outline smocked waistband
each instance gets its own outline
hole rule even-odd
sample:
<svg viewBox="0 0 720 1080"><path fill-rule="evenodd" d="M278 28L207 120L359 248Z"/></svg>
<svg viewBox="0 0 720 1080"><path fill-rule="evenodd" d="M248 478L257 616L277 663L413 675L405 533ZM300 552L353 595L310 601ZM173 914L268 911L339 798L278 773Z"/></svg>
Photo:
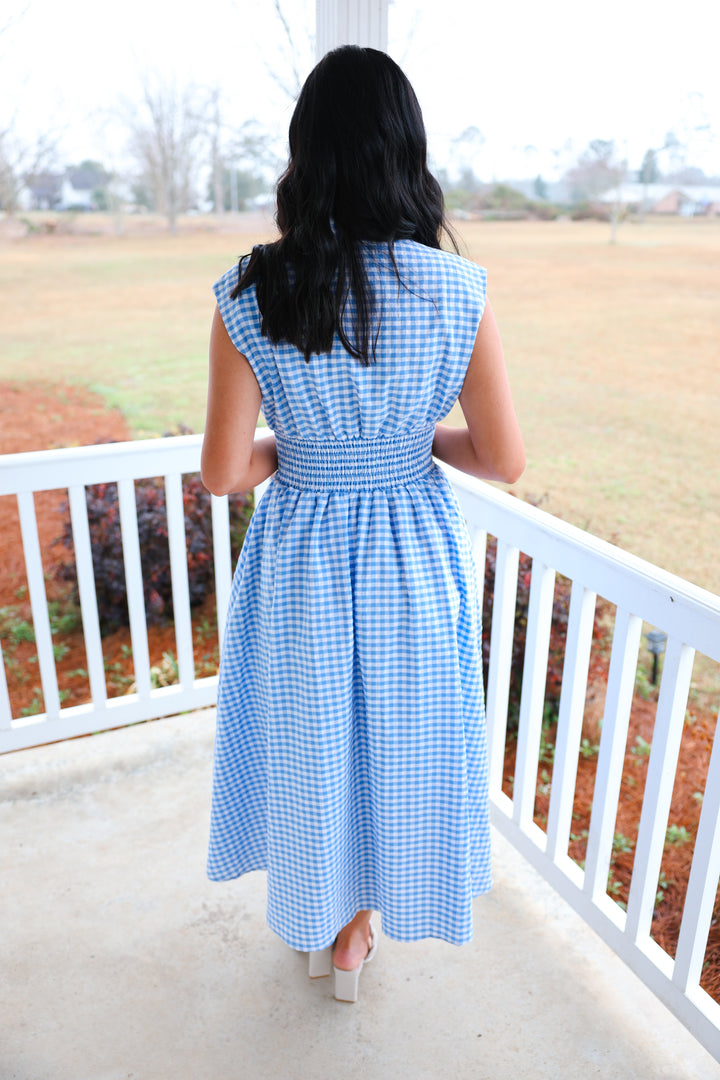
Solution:
<svg viewBox="0 0 720 1080"><path fill-rule="evenodd" d="M289 438L276 433L278 460L277 478L289 487L311 490L329 490L358 491L401 487L427 478L434 469L431 453L434 431L432 427L421 432L388 438L364 439L321 439L313 440Z"/></svg>

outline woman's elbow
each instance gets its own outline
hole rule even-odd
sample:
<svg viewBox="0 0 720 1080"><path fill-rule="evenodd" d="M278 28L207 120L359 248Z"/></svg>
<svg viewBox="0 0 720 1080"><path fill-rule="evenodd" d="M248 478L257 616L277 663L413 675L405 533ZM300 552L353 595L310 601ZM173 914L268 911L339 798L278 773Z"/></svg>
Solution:
<svg viewBox="0 0 720 1080"><path fill-rule="evenodd" d="M505 482L509 484L513 484L517 482L525 471L526 465L526 458L524 450L521 455L517 457L511 468L508 469L508 473Z"/></svg>
<svg viewBox="0 0 720 1080"><path fill-rule="evenodd" d="M242 489L241 484L249 463L234 454L228 453L227 449L213 440L206 434L201 453L200 472L202 483L212 495L223 496Z"/></svg>
<svg viewBox="0 0 720 1080"><path fill-rule="evenodd" d="M496 473L494 479L507 484L513 484L517 482L524 472L526 465L526 458L524 447L521 446L511 454L507 455L500 461L496 465Z"/></svg>
<svg viewBox="0 0 720 1080"><path fill-rule="evenodd" d="M203 461L201 465L201 479L203 484L212 495L219 496L224 496L243 489L237 476L229 472L227 468Z"/></svg>
<svg viewBox="0 0 720 1080"><path fill-rule="evenodd" d="M223 496L229 494L231 488L227 481L220 476L216 476L210 471L202 469L201 474L202 483L209 492L215 496Z"/></svg>

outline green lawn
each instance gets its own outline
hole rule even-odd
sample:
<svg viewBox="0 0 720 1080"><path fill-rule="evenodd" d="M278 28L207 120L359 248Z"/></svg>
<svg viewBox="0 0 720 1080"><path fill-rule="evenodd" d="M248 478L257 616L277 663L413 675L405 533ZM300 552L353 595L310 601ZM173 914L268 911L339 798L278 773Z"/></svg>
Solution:
<svg viewBox="0 0 720 1080"><path fill-rule="evenodd" d="M528 468L515 490L565 518L719 593L720 571L715 555L720 527L720 479L717 412L720 399L720 222L667 222L623 225L617 245L609 245L609 227L595 223L477 223L460 225L470 255L488 268L491 295L505 343L508 364L528 452ZM219 232L199 222L187 223L178 236L156 234L36 236L0 244L0 287L4 301L0 380L81 383L99 391L110 404L121 408L136 436L166 432L181 422L200 432L203 426L208 332L213 307L212 282L266 233Z"/></svg>
<svg viewBox="0 0 720 1080"><path fill-rule="evenodd" d="M628 224L621 228L617 246L608 244L608 227L600 224L476 225L465 231L472 256L488 267L490 292L502 332L528 453L528 467L517 490L542 501L545 508L714 591L720 593L720 567L714 555L720 530L720 477L717 411L720 400L720 222L668 222L657 224Z"/></svg>
<svg viewBox="0 0 720 1080"><path fill-rule="evenodd" d="M80 382L100 392L110 404L121 408L136 436L161 433L181 422L200 432L204 424L207 342L214 302L211 283L259 238L198 232L179 236L35 237L0 249L0 284L9 312L3 320L0 379Z"/></svg>

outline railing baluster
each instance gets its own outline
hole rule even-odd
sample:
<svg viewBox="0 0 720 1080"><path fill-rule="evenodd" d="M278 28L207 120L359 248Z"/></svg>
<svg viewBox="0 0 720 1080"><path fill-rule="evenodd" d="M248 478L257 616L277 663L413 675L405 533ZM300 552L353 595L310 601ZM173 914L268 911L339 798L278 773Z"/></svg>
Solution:
<svg viewBox="0 0 720 1080"><path fill-rule="evenodd" d="M182 478L179 473L166 475L165 482L174 617L179 676L180 683L186 690L191 688L195 679L188 574L187 550L184 517Z"/></svg>
<svg viewBox="0 0 720 1080"><path fill-rule="evenodd" d="M473 556L476 568L476 573L479 610L482 614L484 598L484 586L487 550L487 531L478 529L474 533L472 539L472 546Z"/></svg>
<svg viewBox="0 0 720 1080"><path fill-rule="evenodd" d="M91 694L93 700L100 709L105 706L107 695L92 555L85 486L73 485L68 489L75 558L84 638Z"/></svg>
<svg viewBox="0 0 720 1080"><path fill-rule="evenodd" d="M118 494L129 620L137 694L142 698L149 698L151 689L150 667L146 617L143 586L134 482L129 479L118 480Z"/></svg>
<svg viewBox="0 0 720 1080"><path fill-rule="evenodd" d="M504 757L516 603L519 549L503 544L498 538L493 601L491 640L487 694L487 717L488 727L490 788L497 791L501 790Z"/></svg>
<svg viewBox="0 0 720 1080"><path fill-rule="evenodd" d="M6 730L10 730L12 725L12 713L5 671L5 665L2 647L0 644L0 731Z"/></svg>
<svg viewBox="0 0 720 1080"><path fill-rule="evenodd" d="M638 834L635 852L633 873L628 901L626 931L634 942L649 935L671 802L694 658L694 650L670 636L667 644Z"/></svg>
<svg viewBox="0 0 720 1080"><path fill-rule="evenodd" d="M579 581L574 581L572 585L559 709L547 829L547 853L554 862L567 852L571 823L579 752L581 743L583 718L597 594L585 588Z"/></svg>
<svg viewBox="0 0 720 1080"><path fill-rule="evenodd" d="M714 908L720 874L720 714L717 723L696 838L675 959L673 981L683 993L698 985L701 975Z"/></svg>
<svg viewBox="0 0 720 1080"><path fill-rule="evenodd" d="M544 698L554 594L555 571L538 561L533 561L529 602L517 747L513 801L513 819L524 828L532 822L536 792L539 751L542 729Z"/></svg>
<svg viewBox="0 0 720 1080"><path fill-rule="evenodd" d="M52 640L34 502L33 492L22 492L17 495L23 545L25 552L26 570L30 594L32 614L46 716L48 720L58 718L60 711L60 704Z"/></svg>
<svg viewBox="0 0 720 1080"><path fill-rule="evenodd" d="M212 495L211 503L215 585L219 645L221 650L223 645L227 612L232 581L229 512L229 501L227 496L217 497Z"/></svg>
<svg viewBox="0 0 720 1080"><path fill-rule="evenodd" d="M586 856L584 891L596 902L606 893L614 827L620 790L642 623L641 618L617 607L602 730Z"/></svg>

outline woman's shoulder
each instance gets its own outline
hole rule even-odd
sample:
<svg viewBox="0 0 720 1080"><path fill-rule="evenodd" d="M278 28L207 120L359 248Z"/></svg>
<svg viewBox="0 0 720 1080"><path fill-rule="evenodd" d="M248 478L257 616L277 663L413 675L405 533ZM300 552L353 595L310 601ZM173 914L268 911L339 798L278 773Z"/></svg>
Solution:
<svg viewBox="0 0 720 1080"><path fill-rule="evenodd" d="M399 263L403 262L408 268L415 270L449 287L453 286L485 290L486 282L486 271L482 266L455 252L442 249L431 248L411 240L403 240L396 243L395 248Z"/></svg>
<svg viewBox="0 0 720 1080"><path fill-rule="evenodd" d="M224 320L226 315L240 317L240 312L245 319L257 305L256 289L254 284L245 287L242 292L237 295L233 295L240 280L241 275L247 262L248 256L244 256L239 262L225 272L213 285L213 291Z"/></svg>
<svg viewBox="0 0 720 1080"><path fill-rule="evenodd" d="M242 261L226 271L213 285L213 290L220 314L231 339L238 350L247 356L257 351L262 346L261 319L257 304L256 288L254 284L245 289L237 297L234 293L239 281Z"/></svg>
<svg viewBox="0 0 720 1080"><path fill-rule="evenodd" d="M250 257L249 255L244 255L231 267L223 273L213 285L213 291L216 293L228 294L232 292L238 284L241 276L246 267Z"/></svg>
<svg viewBox="0 0 720 1080"><path fill-rule="evenodd" d="M228 296L239 282L239 273L240 265L237 263L222 274L213 285L213 291L217 297L221 296Z"/></svg>

